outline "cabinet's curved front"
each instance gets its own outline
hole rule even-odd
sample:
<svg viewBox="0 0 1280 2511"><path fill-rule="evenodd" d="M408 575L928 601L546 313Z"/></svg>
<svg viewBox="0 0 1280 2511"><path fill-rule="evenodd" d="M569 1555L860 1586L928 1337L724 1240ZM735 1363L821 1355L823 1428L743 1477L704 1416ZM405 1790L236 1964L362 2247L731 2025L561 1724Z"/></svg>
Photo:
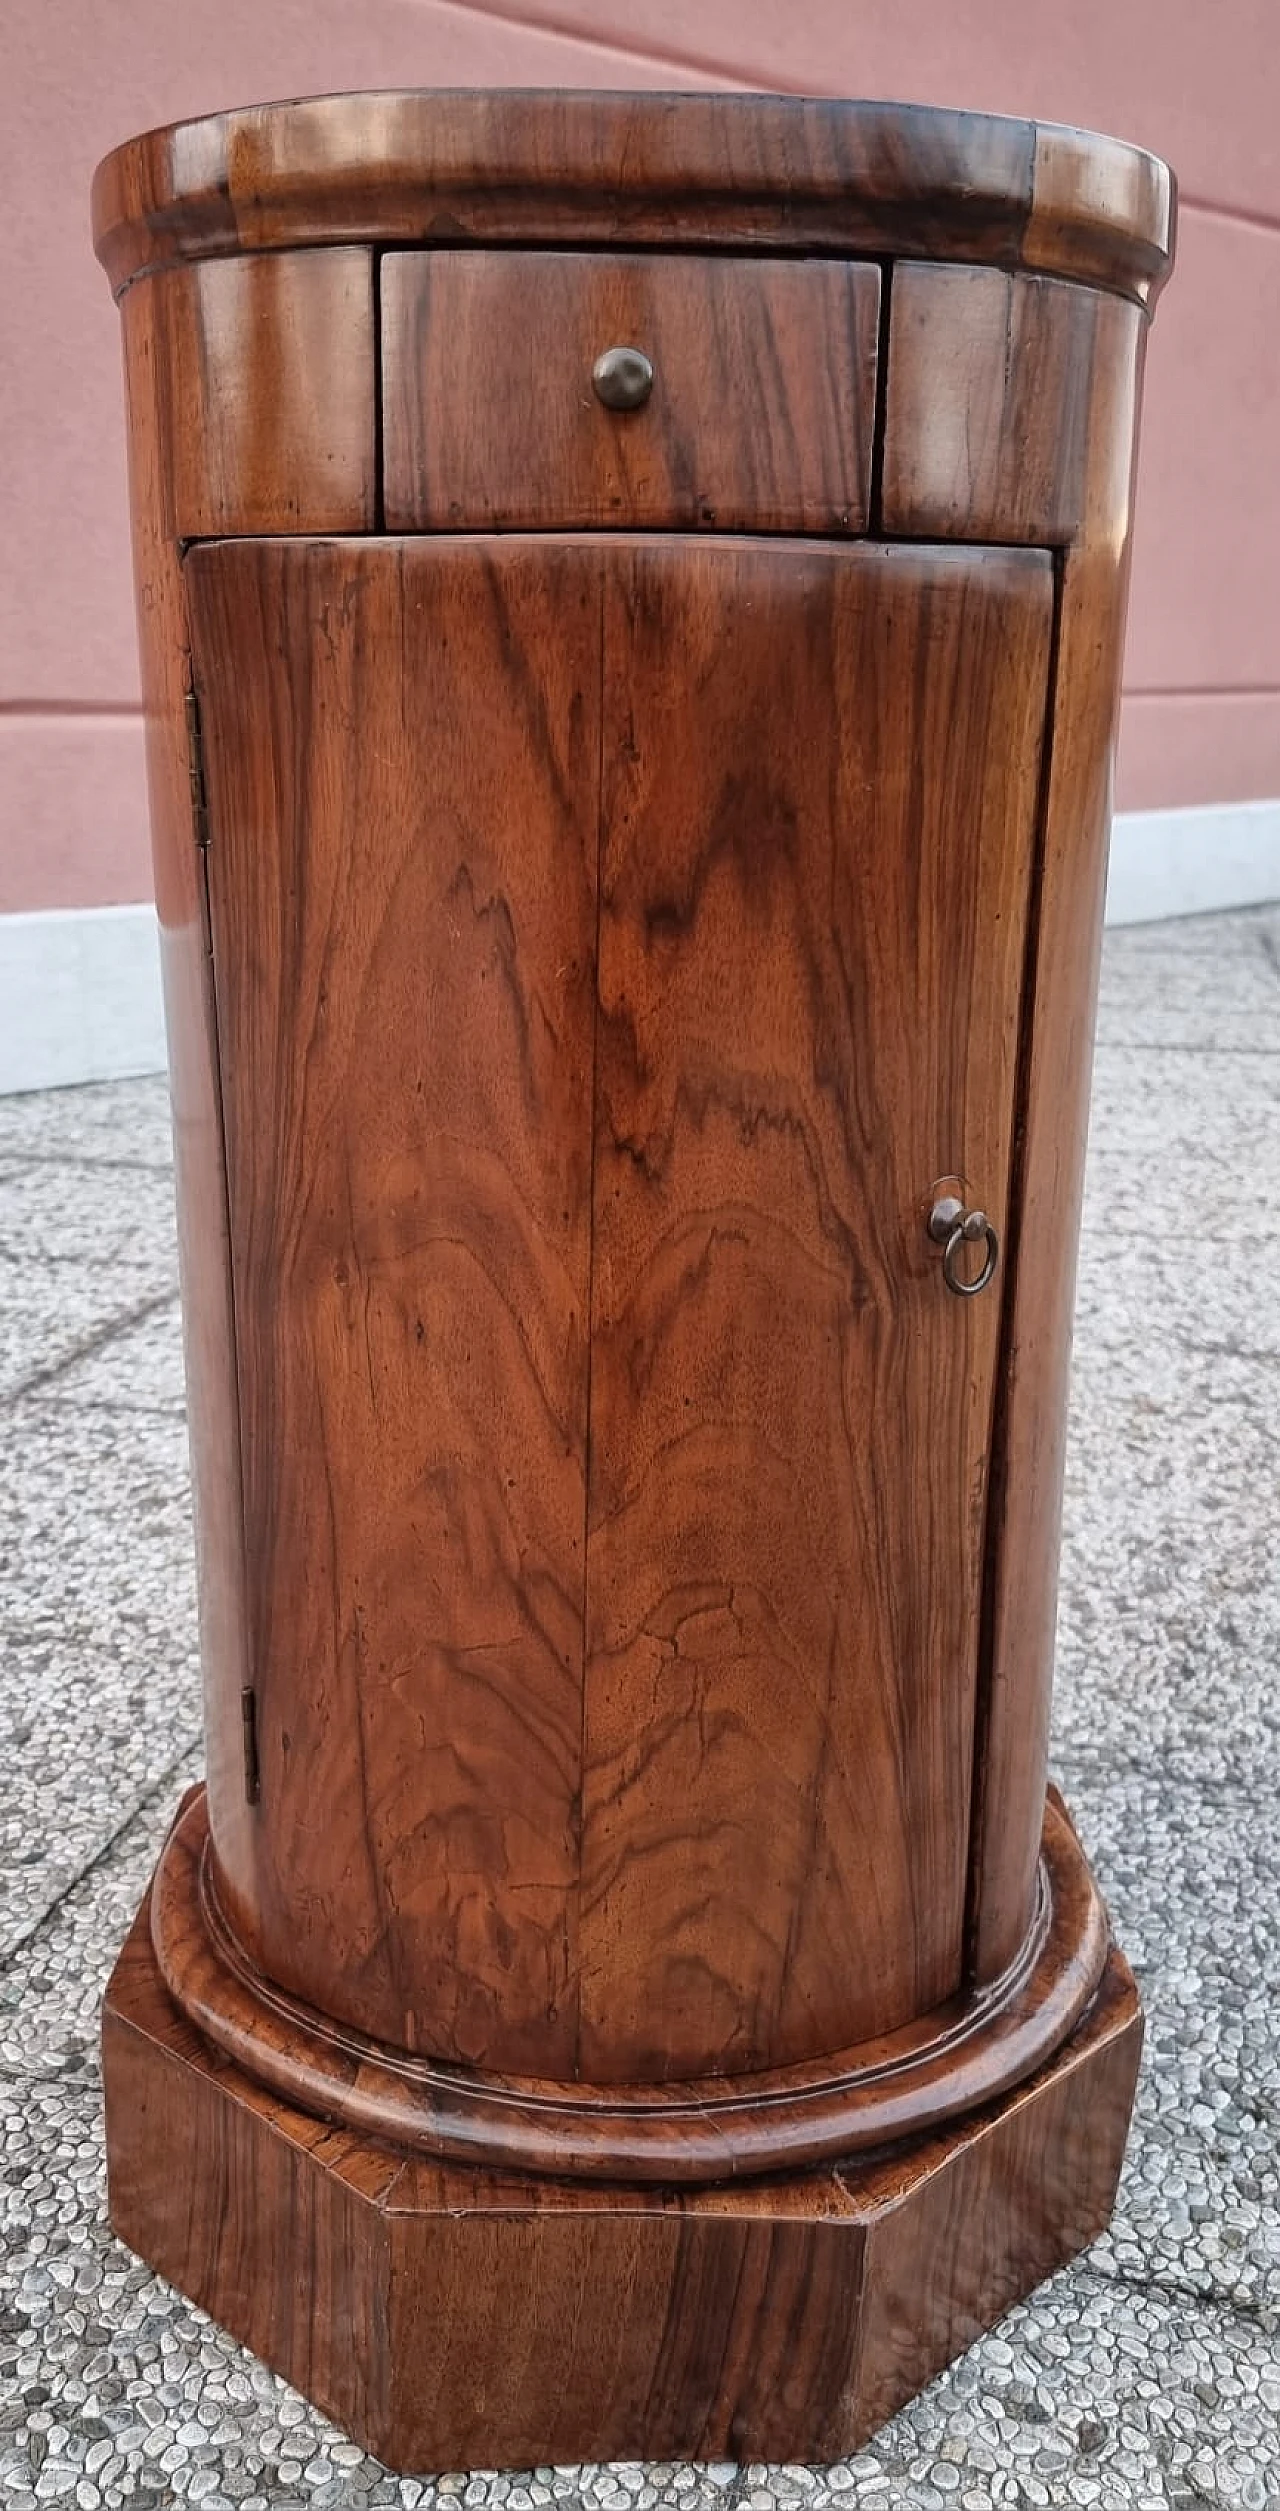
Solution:
<svg viewBox="0 0 1280 2511"><path fill-rule="evenodd" d="M98 178L100 248L123 289L156 852L171 1027L210 1777L165 1851L150 1918L159 1978L236 2075L374 2145L564 2180L705 2185L834 2163L1002 2101L1044 2138L1059 2082L1106 2084L1106 2166L1074 2201L1009 2214L1026 2282L1105 2211L1135 2039L1089 1870L1043 1783L1065 1374L1142 333L1168 254L1168 178L1133 151L1009 123L779 100L376 99L266 109L132 144ZM148 2216L136 2237L188 2284L200 2281ZM770 2436L814 2442L811 2403Z"/></svg>
<svg viewBox="0 0 1280 2511"><path fill-rule="evenodd" d="M1000 1300L949 1296L925 1221L939 1177L960 1177L1005 1229L1024 942L1054 593L1042 551L508 537L217 543L185 561L209 824L209 888L228 1183L259 1796L253 1864L221 1857L225 1890L264 1973L369 2036L465 2065L586 2082L738 2074L815 2059L898 2029L961 1991L984 1523Z"/></svg>

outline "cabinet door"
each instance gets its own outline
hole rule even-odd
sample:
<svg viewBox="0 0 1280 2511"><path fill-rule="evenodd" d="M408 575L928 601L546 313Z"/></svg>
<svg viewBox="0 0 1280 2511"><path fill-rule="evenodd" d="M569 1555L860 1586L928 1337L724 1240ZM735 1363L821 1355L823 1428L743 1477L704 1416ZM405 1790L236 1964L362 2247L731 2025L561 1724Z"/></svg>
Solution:
<svg viewBox="0 0 1280 2511"><path fill-rule="evenodd" d="M654 542L619 551L607 571L591 1373L580 2052L588 2077L666 2077L796 2062L895 2028L960 1986L987 1479L1001 1285L970 1301L949 1295L925 1223L936 1181L952 1176L1005 1227L1024 945L1052 611L1051 563L1041 552Z"/></svg>
<svg viewBox="0 0 1280 2511"><path fill-rule="evenodd" d="M242 1426L246 1571L261 1775L255 1870L224 1875L237 1919L266 1971L333 2014L397 2044L465 2061L562 2075L574 2072L590 1158L598 808L600 580L595 555L581 546L242 542L195 549L186 563L210 813L209 877Z"/></svg>
<svg viewBox="0 0 1280 2511"><path fill-rule="evenodd" d="M1023 950L1053 590L1041 554L815 543L440 538L415 542L218 544L186 560L210 810L209 871L242 1427L246 1575L262 1772L253 1869L223 1876L250 1948L272 1977L381 2038L462 2062L552 2077L657 2078L818 2058L932 2007L960 1982L986 1488L1001 1297L951 1298L924 1224L935 1182L953 1177L1005 1222Z"/></svg>

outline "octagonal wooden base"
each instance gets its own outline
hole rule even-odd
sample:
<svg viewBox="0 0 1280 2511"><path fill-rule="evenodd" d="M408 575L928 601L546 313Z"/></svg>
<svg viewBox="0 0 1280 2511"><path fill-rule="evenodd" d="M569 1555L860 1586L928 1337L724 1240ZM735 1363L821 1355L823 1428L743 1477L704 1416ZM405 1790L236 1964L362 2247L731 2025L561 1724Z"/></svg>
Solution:
<svg viewBox="0 0 1280 2511"><path fill-rule="evenodd" d="M103 2035L111 2220L127 2243L393 2468L406 2472L626 2458L826 2461L851 2450L1037 2282L1088 2243L1108 2222L1122 2157L1141 2044L1142 2012L1129 1968L1113 1949L1095 2000L1070 2039L1037 2075L973 2118L913 2144L795 2177L676 2192L503 2177L411 2156L293 2110L209 2048L171 2001L157 1970L144 1903L107 1988Z"/></svg>

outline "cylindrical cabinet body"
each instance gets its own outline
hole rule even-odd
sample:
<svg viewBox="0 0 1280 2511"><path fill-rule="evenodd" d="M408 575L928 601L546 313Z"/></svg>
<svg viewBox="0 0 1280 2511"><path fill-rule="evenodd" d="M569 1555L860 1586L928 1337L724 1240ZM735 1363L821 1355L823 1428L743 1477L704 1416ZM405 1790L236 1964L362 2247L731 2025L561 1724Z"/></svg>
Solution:
<svg viewBox="0 0 1280 2511"><path fill-rule="evenodd" d="M99 172L96 234L124 314L156 855L173 1077L210 1775L161 1862L149 1925L165 1993L252 2085L404 2153L614 2187L702 2187L833 2163L1012 2096L1097 2023L1109 1957L1105 1915L1045 1771L1066 1375L1143 333L1171 252L1171 185L1152 159L1076 133L905 109L761 99L387 96L263 108L135 141Z"/></svg>

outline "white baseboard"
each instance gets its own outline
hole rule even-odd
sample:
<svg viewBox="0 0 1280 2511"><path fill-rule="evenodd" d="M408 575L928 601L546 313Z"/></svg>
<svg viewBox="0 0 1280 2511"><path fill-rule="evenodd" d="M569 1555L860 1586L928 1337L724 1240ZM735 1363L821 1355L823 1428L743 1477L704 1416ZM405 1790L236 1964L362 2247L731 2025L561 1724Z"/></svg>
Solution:
<svg viewBox="0 0 1280 2511"><path fill-rule="evenodd" d="M156 921L149 904L0 915L0 1095L162 1071L166 1062ZM1280 900L1280 800L1116 815L1107 901L1107 924L1131 924Z"/></svg>
<svg viewBox="0 0 1280 2511"><path fill-rule="evenodd" d="M0 916L0 1095L157 1072L164 1068L166 1058L157 927L154 908L149 904L18 913Z"/></svg>
<svg viewBox="0 0 1280 2511"><path fill-rule="evenodd" d="M1239 803L1118 814L1114 820L1106 910L1107 925L1132 924L1280 901L1280 798Z"/></svg>

